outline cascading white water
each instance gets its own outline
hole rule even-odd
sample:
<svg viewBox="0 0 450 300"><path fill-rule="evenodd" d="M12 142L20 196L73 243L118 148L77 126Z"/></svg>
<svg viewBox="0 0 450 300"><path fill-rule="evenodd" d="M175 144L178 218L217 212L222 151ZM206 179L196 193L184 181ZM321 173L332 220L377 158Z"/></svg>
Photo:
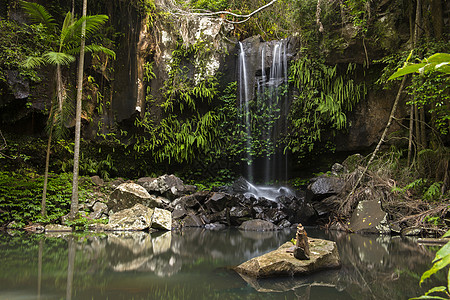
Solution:
<svg viewBox="0 0 450 300"><path fill-rule="evenodd" d="M245 48L249 53L245 53L243 43L239 42L239 79L240 111L243 116L241 122L247 136L246 153L246 161L251 162L246 168L246 176L249 181L253 181L255 172L259 180L263 180L267 183L279 180L287 180L287 162L285 156L280 159L280 150L276 144L280 135L286 133L288 108L288 95L286 91L286 86L288 82L287 47L287 40L260 43L259 49ZM255 150L262 151L264 157L255 159L252 155L254 137L262 143ZM260 56L260 66L247 65L246 56L251 59ZM256 111L249 111L249 103L252 99L256 101ZM261 71L260 76L254 73L259 67ZM258 131L252 133L252 125ZM274 154L278 151L278 155Z"/></svg>
<svg viewBox="0 0 450 300"><path fill-rule="evenodd" d="M249 109L250 93L247 75L247 69L244 49L243 44L239 42L240 49L239 62L239 80L240 102L240 111L243 117L242 121L247 137L246 148L247 170L247 174L248 180L253 181L253 173L251 161L252 161L251 153L252 147L251 124L250 113Z"/></svg>

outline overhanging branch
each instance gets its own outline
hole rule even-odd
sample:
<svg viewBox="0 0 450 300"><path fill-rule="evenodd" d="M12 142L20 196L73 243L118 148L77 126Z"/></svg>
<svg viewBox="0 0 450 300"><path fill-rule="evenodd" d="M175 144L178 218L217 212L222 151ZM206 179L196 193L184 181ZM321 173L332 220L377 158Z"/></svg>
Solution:
<svg viewBox="0 0 450 300"><path fill-rule="evenodd" d="M236 18L243 19L239 21L233 21L225 19L224 20L229 23L235 24L242 23L247 21L254 15L270 6L274 4L278 0L272 0L272 1L262 6L250 13L242 15L227 11L209 12L211 11L199 12L185 11L176 6L172 1L170 1L173 8L168 10L170 14L176 15L203 16L208 17L228 15Z"/></svg>

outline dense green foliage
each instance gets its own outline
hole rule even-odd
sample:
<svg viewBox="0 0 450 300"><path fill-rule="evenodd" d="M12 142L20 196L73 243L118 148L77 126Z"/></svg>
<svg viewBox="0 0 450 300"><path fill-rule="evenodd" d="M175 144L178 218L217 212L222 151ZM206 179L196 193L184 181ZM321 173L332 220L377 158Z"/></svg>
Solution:
<svg viewBox="0 0 450 300"><path fill-rule="evenodd" d="M288 146L294 153L298 152L300 157L314 150L314 146L316 142L320 141L323 131L331 129L338 130L346 129L348 123L346 115L366 94L366 89L364 83L357 83L355 80L356 74L355 65L349 64L345 72L338 72L338 66L328 66L318 60L310 59L306 55L293 63L291 67L291 74L290 78L293 83L299 90L299 94L294 97L294 101L291 108L290 115L291 129L288 138Z"/></svg>
<svg viewBox="0 0 450 300"><path fill-rule="evenodd" d="M71 174L65 173L58 175L52 174L49 179L47 201L47 208L48 214L46 219L42 219L40 215L42 195L43 177L34 173L24 174L13 172L2 172L0 174L0 211L1 209L0 223L3 224L15 221L17 227L22 227L32 222L52 222L56 221L68 212L70 203L70 198L72 190L71 179Z"/></svg>

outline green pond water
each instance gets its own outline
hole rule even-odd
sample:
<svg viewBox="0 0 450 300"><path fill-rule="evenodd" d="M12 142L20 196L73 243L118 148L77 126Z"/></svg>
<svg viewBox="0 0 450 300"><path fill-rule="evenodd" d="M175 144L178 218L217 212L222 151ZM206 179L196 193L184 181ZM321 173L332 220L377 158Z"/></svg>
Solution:
<svg viewBox="0 0 450 300"><path fill-rule="evenodd" d="M420 295L431 286L446 284L445 272L420 288L418 284L420 275L428 268L436 250L418 245L414 240L396 237L332 233L328 233L312 228L307 228L309 236L332 239L337 242L343 265L339 270L325 271L302 277L258 280L245 280L229 268L251 258L268 252L294 237L295 232L291 230L272 232L242 232L234 228L222 230L187 229L179 232L153 233L138 232L130 233L115 233L77 236L67 235L58 237L46 235L0 232L0 300L7 299L334 299L405 299Z"/></svg>

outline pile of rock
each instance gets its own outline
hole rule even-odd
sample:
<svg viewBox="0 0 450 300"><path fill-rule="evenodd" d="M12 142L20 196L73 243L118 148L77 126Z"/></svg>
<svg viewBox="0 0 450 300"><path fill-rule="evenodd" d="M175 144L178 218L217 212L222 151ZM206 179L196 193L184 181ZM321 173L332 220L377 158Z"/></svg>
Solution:
<svg viewBox="0 0 450 300"><path fill-rule="evenodd" d="M109 218L109 224L105 226L98 225L96 229L115 230L142 230L148 228L161 228L169 230L173 227L204 227L210 229L215 229L227 226L239 226L246 221L255 219L270 222L273 226L272 230L285 228L297 223L311 224L315 219L317 214L311 203L306 200L306 193L298 194L281 187L272 198L249 193L245 186L249 184L242 178L236 181L234 185L217 189L212 191L196 191L196 187L191 185L185 185L182 180L173 175L164 175L157 178L143 177L134 182L114 182L115 188L107 201L93 201L83 204L85 208L92 210L85 216L92 219ZM164 216L165 220L157 223L155 215ZM168 224L169 215L173 219L171 226L158 224L161 223ZM262 226L260 230L268 230L269 226Z"/></svg>
<svg viewBox="0 0 450 300"><path fill-rule="evenodd" d="M176 221L175 225L185 227L199 227L214 228L226 226L239 226L246 221L255 219L267 221L275 225L277 229L282 228L289 227L293 224L302 222L303 223L309 224L316 218L316 212L310 203L305 199L305 195L287 194L281 194L273 200L247 193L241 188L243 179L239 179L232 187L226 187L212 191L201 191L188 195L180 197L170 203L169 208L173 210L172 216Z"/></svg>

